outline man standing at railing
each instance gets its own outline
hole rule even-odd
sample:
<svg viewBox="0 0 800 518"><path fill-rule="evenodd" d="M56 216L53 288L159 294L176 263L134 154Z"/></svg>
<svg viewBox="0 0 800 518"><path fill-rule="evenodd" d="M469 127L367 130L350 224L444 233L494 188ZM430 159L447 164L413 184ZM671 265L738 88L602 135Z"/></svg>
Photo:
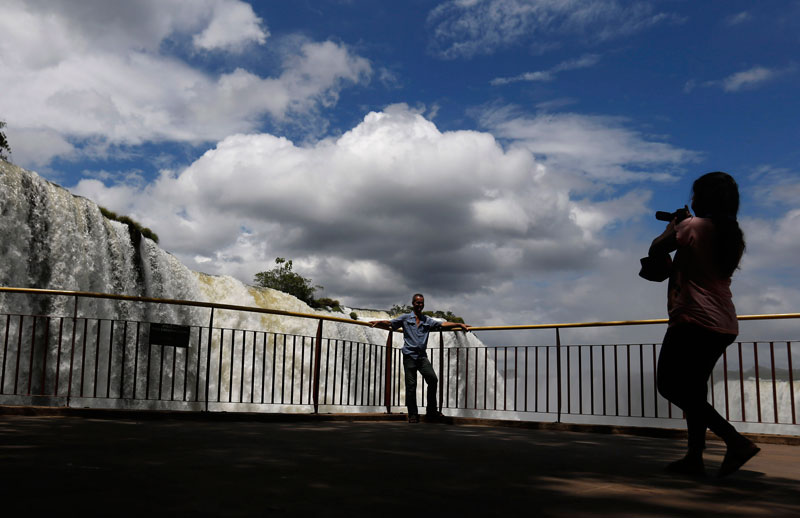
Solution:
<svg viewBox="0 0 800 518"><path fill-rule="evenodd" d="M371 321L369 326L389 330L403 329L404 344L402 349L409 423L419 423L419 416L416 398L417 372L421 373L427 385L426 420L433 420L440 419L444 415L438 410L437 399L437 391L438 379L426 353L427 344L430 332L442 329L460 329L467 332L471 327L463 323L445 322L440 322L422 313L424 306L424 296L418 292L412 298L412 312L402 315L390 320Z"/></svg>

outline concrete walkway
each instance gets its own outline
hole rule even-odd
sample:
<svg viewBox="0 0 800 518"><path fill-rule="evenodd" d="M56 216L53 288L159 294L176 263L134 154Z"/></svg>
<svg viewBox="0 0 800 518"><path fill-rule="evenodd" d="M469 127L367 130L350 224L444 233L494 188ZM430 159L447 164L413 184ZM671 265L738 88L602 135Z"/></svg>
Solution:
<svg viewBox="0 0 800 518"><path fill-rule="evenodd" d="M336 516L427 515L494 516L522 512L535 517L701 517L800 517L800 445L762 444L762 452L740 471L727 479L687 480L662 473L664 463L681 457L685 440L628 435L446 423L409 425L395 417L387 420L317 419L283 417L251 420L184 418L141 419L141 414L17 415L0 412L0 491L4 516L41 516L47 514L89 516ZM724 454L723 444L711 442L706 454L708 472L713 475Z"/></svg>

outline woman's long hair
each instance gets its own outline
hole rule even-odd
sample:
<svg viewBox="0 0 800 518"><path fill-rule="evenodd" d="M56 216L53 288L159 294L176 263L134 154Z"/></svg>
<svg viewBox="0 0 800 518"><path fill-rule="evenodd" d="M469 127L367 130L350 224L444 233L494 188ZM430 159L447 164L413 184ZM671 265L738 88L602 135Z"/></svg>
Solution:
<svg viewBox="0 0 800 518"><path fill-rule="evenodd" d="M739 206L739 195L738 186L734 179L729 174L722 172L710 172L695 180L692 188L693 194L692 207L698 217L710 218L714 223L716 234L714 246L715 260L720 272L726 277L730 277L737 268L745 249L745 243L743 233L738 224L737 217Z"/></svg>

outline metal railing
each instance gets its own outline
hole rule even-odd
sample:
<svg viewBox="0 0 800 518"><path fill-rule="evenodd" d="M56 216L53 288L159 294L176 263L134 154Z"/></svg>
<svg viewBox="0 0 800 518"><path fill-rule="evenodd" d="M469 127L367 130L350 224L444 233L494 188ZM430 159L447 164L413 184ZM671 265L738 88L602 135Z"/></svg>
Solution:
<svg viewBox="0 0 800 518"><path fill-rule="evenodd" d="M512 412L516 414L548 415L559 422L566 416L621 418L681 419L682 412L662 398L657 390L656 367L660 343L634 344L504 346L468 348L445 347L432 351L434 367L443 381L441 403L446 408L467 411L479 416L491 412ZM797 362L797 341L733 342L712 373L709 383L709 398L727 420L745 423L797 425L796 374L792 368ZM776 367L777 361L782 361L786 368Z"/></svg>
<svg viewBox="0 0 800 518"><path fill-rule="evenodd" d="M403 411L404 386L400 348L393 348L393 333L389 333L385 345L323 336L323 321L368 326L366 322L323 315L202 302L65 291L0 287L0 293L72 298L72 316L50 315L0 314L2 364L0 372L0 402L76 406L112 405L139 408L178 408L192 410L319 411L320 405L335 411ZM476 332L555 329L555 342L546 345L459 347L445 346L443 333L429 345L429 356L439 376L439 407L468 415L560 421L566 417L629 419L680 419L683 414L660 396L656 388L657 343L572 345L561 344L562 329L665 324L665 319L535 325L473 327ZM729 347L711 376L709 398L729 421L797 425L794 366L798 362L796 341L738 342ZM150 321L80 316L80 301L84 299L110 299L142 304L161 304L209 308L208 326L189 325L186 347L149 343ZM215 310L261 313L318 321L315 336L272 332L267 330L214 327ZM742 315L739 320L797 319L800 314ZM418 384L418 400L424 401L425 382Z"/></svg>
<svg viewBox="0 0 800 518"><path fill-rule="evenodd" d="M72 316L0 314L0 339L2 343L2 365L0 369L0 396L15 396L18 401L71 405L76 398L79 405L92 406L90 400L115 400L146 407L149 401L195 403L188 408L209 410L209 404L248 404L292 406L312 406L317 413L321 404L357 407L375 407L385 404L385 371L377 367L386 361L385 346L323 337L323 322L329 321L366 326L370 324L338 317L214 303L68 291L0 287L0 292L38 296L68 297L74 299ZM81 299L106 299L139 303L198 307L210 309L208 326L188 325L186 346L156 344L148 340L153 322L134 320L78 316ZM241 311L317 320L318 324L315 337L265 331L213 327L217 310Z"/></svg>

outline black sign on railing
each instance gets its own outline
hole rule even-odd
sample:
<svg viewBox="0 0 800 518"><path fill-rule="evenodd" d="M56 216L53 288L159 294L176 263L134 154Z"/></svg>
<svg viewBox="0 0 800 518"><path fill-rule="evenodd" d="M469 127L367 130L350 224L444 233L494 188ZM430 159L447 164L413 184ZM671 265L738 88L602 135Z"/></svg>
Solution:
<svg viewBox="0 0 800 518"><path fill-rule="evenodd" d="M150 345L157 345L178 347L187 348L189 345L190 331L190 327L185 325L180 325L161 323L151 323L149 339Z"/></svg>

